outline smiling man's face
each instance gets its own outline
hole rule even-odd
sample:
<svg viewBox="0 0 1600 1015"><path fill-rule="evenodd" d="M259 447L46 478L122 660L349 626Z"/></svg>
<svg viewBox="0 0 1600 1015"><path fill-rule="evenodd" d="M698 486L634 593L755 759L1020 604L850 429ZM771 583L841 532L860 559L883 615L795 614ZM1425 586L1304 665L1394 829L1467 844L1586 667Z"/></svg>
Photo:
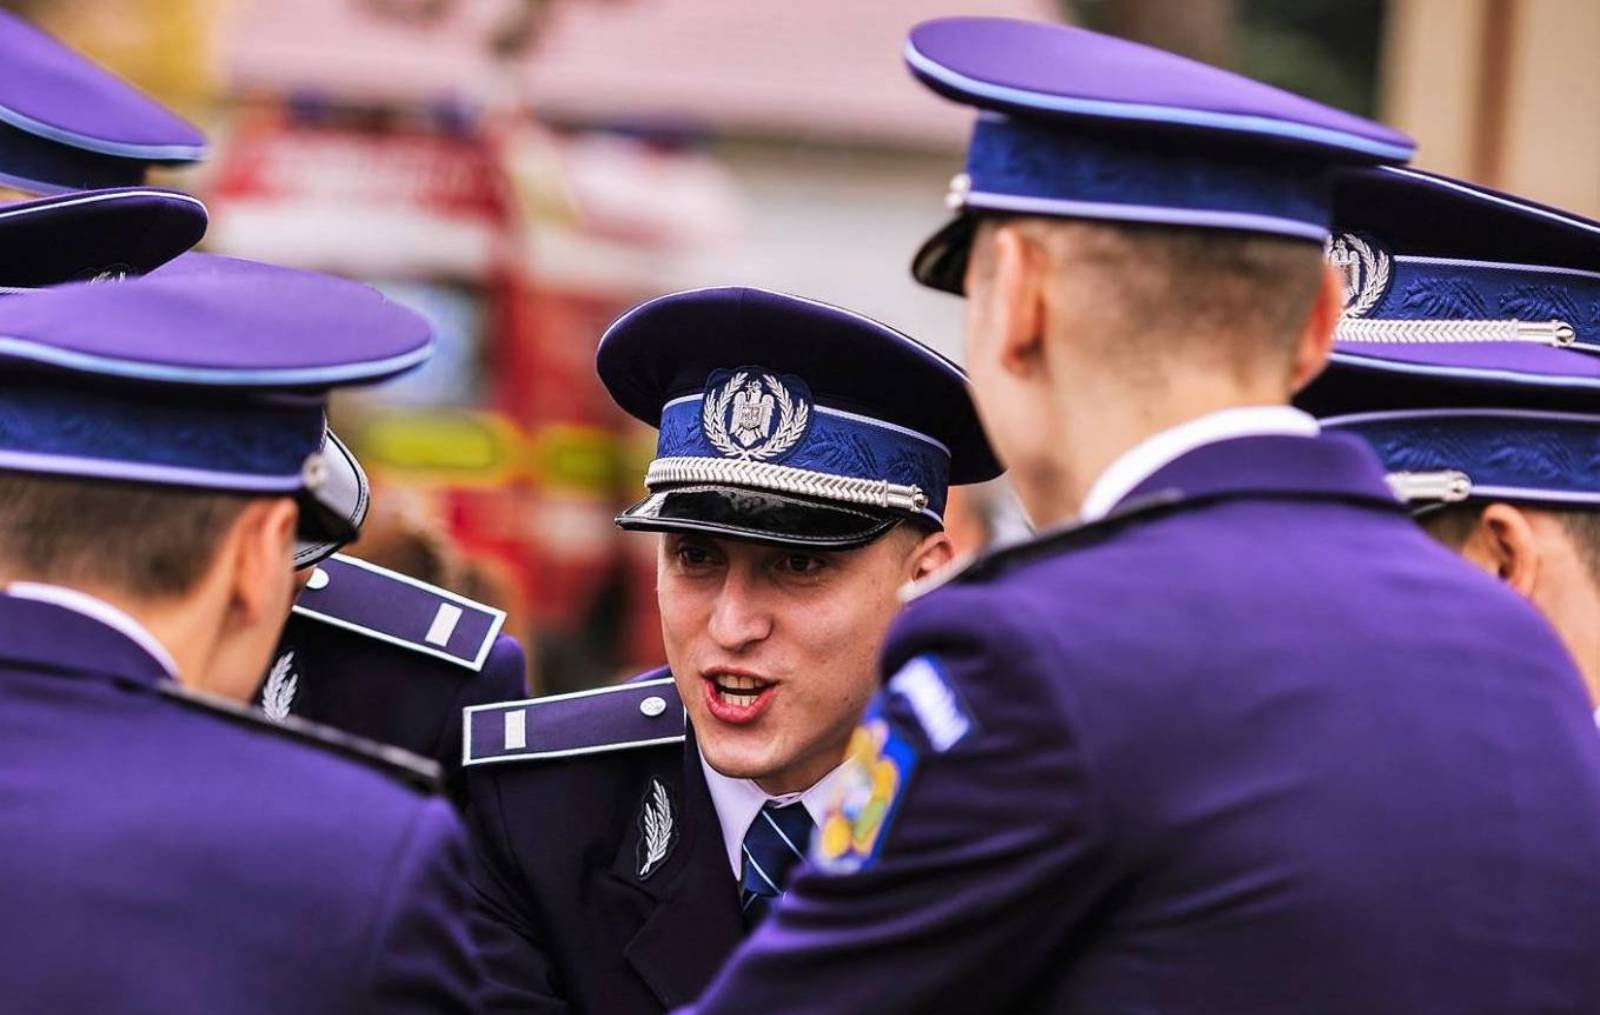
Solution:
<svg viewBox="0 0 1600 1015"><path fill-rule="evenodd" d="M710 765L725 776L754 779L771 795L806 790L839 763L852 732L877 685L877 659L888 625L899 609L897 588L945 563L951 554L944 534L928 536L904 524L864 548L841 551L812 551L685 534L663 535L658 558L658 595L667 657L701 749Z"/></svg>

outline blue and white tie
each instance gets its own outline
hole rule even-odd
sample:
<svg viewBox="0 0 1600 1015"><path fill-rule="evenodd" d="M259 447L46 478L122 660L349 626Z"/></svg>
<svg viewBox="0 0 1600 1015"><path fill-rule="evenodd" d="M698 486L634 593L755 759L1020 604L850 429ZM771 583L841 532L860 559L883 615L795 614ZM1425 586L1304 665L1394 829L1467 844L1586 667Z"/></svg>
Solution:
<svg viewBox="0 0 1600 1015"><path fill-rule="evenodd" d="M815 825L805 807L799 802L780 807L770 802L765 804L752 823L743 841L743 872L741 880L741 903L747 928L752 929L765 917L775 899L781 895L786 878L793 867L805 855Z"/></svg>

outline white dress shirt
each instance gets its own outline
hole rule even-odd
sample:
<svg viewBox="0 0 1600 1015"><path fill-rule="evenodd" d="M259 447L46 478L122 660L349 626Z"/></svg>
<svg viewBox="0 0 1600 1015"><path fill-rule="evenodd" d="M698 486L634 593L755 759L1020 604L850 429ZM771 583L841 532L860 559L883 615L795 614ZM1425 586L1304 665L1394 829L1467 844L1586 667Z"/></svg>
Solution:
<svg viewBox="0 0 1600 1015"><path fill-rule="evenodd" d="M1219 410L1153 434L1118 457L1096 479L1085 496L1080 511L1080 520L1086 523L1102 519L1125 497L1157 471L1191 451L1208 444L1246 436L1281 435L1316 437L1320 431L1317 421L1306 412L1284 405L1242 407Z"/></svg>
<svg viewBox="0 0 1600 1015"><path fill-rule="evenodd" d="M4 592L13 597L49 603L91 618L117 631L130 639L158 662L170 678L177 679L177 666L169 651L151 632L131 616L117 607L98 598L77 590L53 584L18 581L5 585Z"/></svg>
<svg viewBox="0 0 1600 1015"><path fill-rule="evenodd" d="M765 804L772 802L779 805L789 804L797 799L806 809L816 826L820 828L832 799L832 791L844 768L843 764L831 771L806 791L773 797L762 790L753 780L732 778L721 774L712 768L701 752L700 761L720 826L732 874L737 881L743 874L741 852L745 835Z"/></svg>

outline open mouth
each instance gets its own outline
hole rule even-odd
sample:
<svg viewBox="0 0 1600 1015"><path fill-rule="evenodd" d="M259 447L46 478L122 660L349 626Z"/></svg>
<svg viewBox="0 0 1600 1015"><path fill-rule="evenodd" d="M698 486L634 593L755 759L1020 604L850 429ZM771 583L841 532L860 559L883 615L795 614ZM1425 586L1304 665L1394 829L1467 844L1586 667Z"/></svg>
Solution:
<svg viewBox="0 0 1600 1015"><path fill-rule="evenodd" d="M714 716L725 721L739 723L753 721L765 707L777 685L773 682L745 674L713 673L705 675L707 705Z"/></svg>

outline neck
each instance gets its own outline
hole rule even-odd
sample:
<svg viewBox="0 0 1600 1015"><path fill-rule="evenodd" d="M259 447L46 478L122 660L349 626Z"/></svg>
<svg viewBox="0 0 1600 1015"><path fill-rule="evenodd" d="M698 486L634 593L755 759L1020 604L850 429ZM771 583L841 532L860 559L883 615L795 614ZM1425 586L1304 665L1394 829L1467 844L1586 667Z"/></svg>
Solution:
<svg viewBox="0 0 1600 1015"><path fill-rule="evenodd" d="M206 637L206 621L210 616L202 604L183 599L149 600L131 596L117 589L91 584L51 581L46 578L33 580L68 588L99 600L124 613L147 632L168 653L179 683L194 686L195 675L204 673L211 657L214 639Z"/></svg>
<svg viewBox="0 0 1600 1015"><path fill-rule="evenodd" d="M1043 528L1077 519L1089 489L1116 459L1158 433L1223 409L1288 404L1288 391L1280 384L1252 384L1224 374L1186 373L1179 382L1163 376L1157 384L1133 385L1103 378L1097 382L1090 374L1068 371L1057 377L1051 401L1054 440L1041 463L1013 472L1014 482L1034 524Z"/></svg>

